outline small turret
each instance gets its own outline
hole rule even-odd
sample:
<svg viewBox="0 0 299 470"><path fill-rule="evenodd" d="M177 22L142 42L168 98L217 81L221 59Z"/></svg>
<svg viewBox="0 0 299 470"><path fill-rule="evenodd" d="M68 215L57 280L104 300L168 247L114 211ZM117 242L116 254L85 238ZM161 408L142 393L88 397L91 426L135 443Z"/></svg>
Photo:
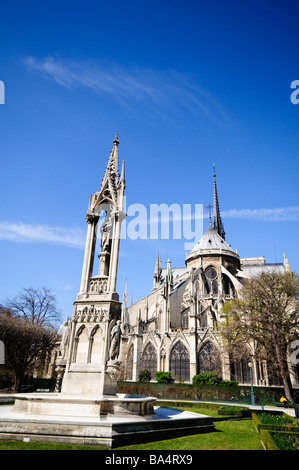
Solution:
<svg viewBox="0 0 299 470"><path fill-rule="evenodd" d="M157 252L155 267L153 278L153 289L160 287L161 281L162 280L161 276L162 272L161 265L161 259L159 255L159 252Z"/></svg>

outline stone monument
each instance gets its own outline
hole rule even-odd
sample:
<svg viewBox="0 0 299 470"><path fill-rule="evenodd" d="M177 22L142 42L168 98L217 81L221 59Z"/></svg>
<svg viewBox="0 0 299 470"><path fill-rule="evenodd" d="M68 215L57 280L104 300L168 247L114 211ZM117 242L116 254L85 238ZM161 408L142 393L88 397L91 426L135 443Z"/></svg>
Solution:
<svg viewBox="0 0 299 470"><path fill-rule="evenodd" d="M62 393L73 395L83 394L100 396L107 395L116 395L116 384L119 373L119 360L121 305L116 289L121 223L125 217L123 206L125 185L124 164L123 160L120 176L118 172L118 136L116 135L99 191L90 196L89 206L86 217L88 225L86 242L81 281L80 291L74 304L68 353L61 390ZM102 222L100 230L101 234L101 250L98 255L99 261L98 274L93 275L98 225Z"/></svg>
<svg viewBox="0 0 299 470"><path fill-rule="evenodd" d="M132 441L133 435L136 440L149 439L180 430L180 433L201 432L213 429L212 418L192 413L184 413L165 408L154 409L155 398L151 397L123 395L117 394L117 380L120 372L119 365L120 341L122 332L121 317L121 304L116 289L121 224L126 215L123 211L125 183L124 161L119 175L118 168L118 138L116 134L99 191L91 195L86 220L88 225L80 289L74 304L72 319L65 322L57 368L58 379L55 393L43 393L15 394L15 405L10 412L0 423L0 438L27 439L48 441L103 445L110 447ZM98 274L94 274L97 234L98 226L101 222L101 241Z"/></svg>

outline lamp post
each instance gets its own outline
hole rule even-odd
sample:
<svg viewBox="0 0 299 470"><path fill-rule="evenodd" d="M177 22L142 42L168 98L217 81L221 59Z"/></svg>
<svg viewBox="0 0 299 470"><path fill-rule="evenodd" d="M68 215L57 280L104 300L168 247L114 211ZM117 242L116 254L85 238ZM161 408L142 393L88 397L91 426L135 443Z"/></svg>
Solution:
<svg viewBox="0 0 299 470"><path fill-rule="evenodd" d="M250 371L251 389L251 405L255 405L254 393L253 386L253 377L252 370L253 364L252 362L248 362L248 366Z"/></svg>

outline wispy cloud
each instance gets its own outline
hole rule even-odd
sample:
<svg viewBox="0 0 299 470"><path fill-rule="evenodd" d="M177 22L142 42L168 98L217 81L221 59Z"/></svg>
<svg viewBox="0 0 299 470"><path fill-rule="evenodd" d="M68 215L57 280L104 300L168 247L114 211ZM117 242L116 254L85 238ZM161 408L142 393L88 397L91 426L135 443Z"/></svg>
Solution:
<svg viewBox="0 0 299 470"><path fill-rule="evenodd" d="M221 217L224 218L245 219L249 220L271 222L299 222L299 206L288 206L290 207L276 208L242 209L232 209L221 211ZM207 212L202 216L205 218L209 218L209 214Z"/></svg>
<svg viewBox="0 0 299 470"><path fill-rule="evenodd" d="M150 113L169 120L174 112L181 112L196 118L204 118L220 124L230 125L232 121L228 113L214 95L199 85L197 80L175 70L162 71L136 67L122 67L114 64L104 65L91 60L87 61L76 61L68 59L59 59L51 56L43 58L28 56L23 60L28 70L40 73L42 77L53 80L60 85L71 90L83 87L92 92L103 96L107 95L125 107L135 112L137 103L142 104L144 113Z"/></svg>
<svg viewBox="0 0 299 470"><path fill-rule="evenodd" d="M25 224L21 222L9 222L5 221L0 223L0 240L4 240L22 243L48 243L80 249L84 249L86 234L82 228L62 227L53 227L45 225L35 224ZM224 218L244 219L253 221L276 222L299 222L299 206L291 206L283 208L247 209L232 209L222 212L221 215ZM144 223L149 225L152 221L145 217ZM190 218L189 216L185 217L182 213L182 221ZM204 214L203 217L207 218L209 214ZM190 219L193 219L193 214ZM154 222L157 222L156 218Z"/></svg>
<svg viewBox="0 0 299 470"><path fill-rule="evenodd" d="M295 222L299 221L299 206L289 206L291 207L277 208L272 208L250 209L231 209L220 213L223 218L236 218L265 221L268 222L282 222L284 221Z"/></svg>
<svg viewBox="0 0 299 470"><path fill-rule="evenodd" d="M85 233L79 228L52 227L44 225L33 224L25 224L21 222L9 223L11 222L0 222L0 239L16 242L27 242L50 243L66 246L77 248L84 248L85 242Z"/></svg>

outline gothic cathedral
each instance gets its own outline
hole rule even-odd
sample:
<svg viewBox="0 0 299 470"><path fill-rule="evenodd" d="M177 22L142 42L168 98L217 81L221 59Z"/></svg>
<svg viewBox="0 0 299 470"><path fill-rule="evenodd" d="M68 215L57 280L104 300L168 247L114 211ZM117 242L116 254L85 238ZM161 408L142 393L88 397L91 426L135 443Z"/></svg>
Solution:
<svg viewBox="0 0 299 470"><path fill-rule="evenodd" d="M185 267L172 267L170 258L162 268L159 252L154 264L153 287L149 294L135 303L127 306L127 285L121 304L116 289L121 223L125 216L123 211L125 183L124 162L119 174L118 155L119 140L116 135L99 191L91 195L86 217L87 225L87 234L80 289L74 304L72 319L66 322L57 365L58 376L64 393L111 394L116 388L116 382L119 378L135 382L141 370L148 369L153 380L157 371L169 371L176 382L192 383L193 375L210 371L218 372L224 379L237 380L241 385L250 383L249 359L253 357L249 347L235 355L235 362L230 364L218 340L216 327L221 317L221 309L226 301L237 298L245 280L265 270L274 270L278 272L290 271L290 266L285 254L283 264L267 264L264 257L241 258L231 247L227 241L220 211L215 170L213 185L213 209L207 230L193 248L185 257ZM276 378L270 374L263 362L253 361L253 376L255 385L279 385ZM101 248L98 254L98 274L94 275L93 267L95 263L97 230L101 216ZM292 378L294 385L298 385L298 378L295 373Z"/></svg>

